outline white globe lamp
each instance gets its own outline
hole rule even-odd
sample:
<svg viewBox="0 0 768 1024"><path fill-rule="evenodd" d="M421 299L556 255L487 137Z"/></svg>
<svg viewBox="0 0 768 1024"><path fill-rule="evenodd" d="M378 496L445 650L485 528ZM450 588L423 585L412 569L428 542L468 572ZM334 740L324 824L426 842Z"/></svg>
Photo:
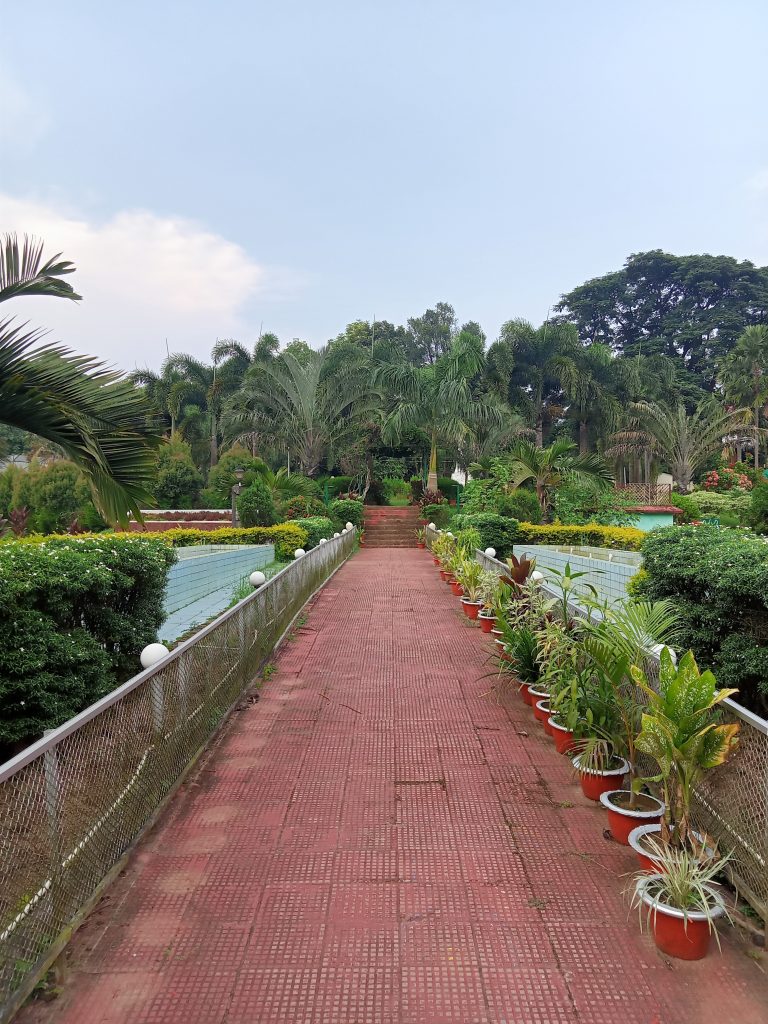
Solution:
<svg viewBox="0 0 768 1024"><path fill-rule="evenodd" d="M540 582L544 579L544 575L538 570L534 570L531 574L531 580L536 583Z"/></svg>
<svg viewBox="0 0 768 1024"><path fill-rule="evenodd" d="M334 538L335 539L340 537L340 533L339 532L335 532L333 536Z"/></svg>
<svg viewBox="0 0 768 1024"><path fill-rule="evenodd" d="M354 528L354 524L350 522L346 522L346 528L349 532L350 531Z"/></svg>
<svg viewBox="0 0 768 1024"><path fill-rule="evenodd" d="M146 669L153 666L165 658L170 654L169 650L165 645L156 642L148 645L141 651L140 660L142 667Z"/></svg>
<svg viewBox="0 0 768 1024"><path fill-rule="evenodd" d="M484 554L491 558L495 558L496 554L496 549L490 546L485 549Z"/></svg>
<svg viewBox="0 0 768 1024"><path fill-rule="evenodd" d="M432 530L436 530L436 526L434 522L430 522L428 525L428 528Z"/></svg>
<svg viewBox="0 0 768 1024"><path fill-rule="evenodd" d="M326 543L326 538L320 538L319 543L321 545Z"/></svg>
<svg viewBox="0 0 768 1024"><path fill-rule="evenodd" d="M253 588L257 588L263 585L266 581L266 577L264 573L257 570L250 574L249 581Z"/></svg>
<svg viewBox="0 0 768 1024"><path fill-rule="evenodd" d="M294 558L297 559L306 554L305 549L301 548L297 548L294 553Z"/></svg>

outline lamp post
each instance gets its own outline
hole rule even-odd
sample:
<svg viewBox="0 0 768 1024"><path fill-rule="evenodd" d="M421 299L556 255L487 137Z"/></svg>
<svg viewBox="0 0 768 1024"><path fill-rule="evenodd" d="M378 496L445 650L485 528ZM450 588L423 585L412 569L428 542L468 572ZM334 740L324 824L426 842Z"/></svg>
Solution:
<svg viewBox="0 0 768 1024"><path fill-rule="evenodd" d="M235 471L236 482L231 489L231 519L233 527L237 526L238 522L237 504L237 500L243 488L242 482L245 471L241 468L237 468Z"/></svg>

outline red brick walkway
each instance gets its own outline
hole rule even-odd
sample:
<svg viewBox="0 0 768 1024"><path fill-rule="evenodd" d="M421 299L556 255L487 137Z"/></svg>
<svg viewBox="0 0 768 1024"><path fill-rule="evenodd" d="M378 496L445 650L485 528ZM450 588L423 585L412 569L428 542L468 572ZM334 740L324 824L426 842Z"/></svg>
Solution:
<svg viewBox="0 0 768 1024"><path fill-rule="evenodd" d="M71 946L69 978L58 1001L27 1007L20 1019L55 1024L382 1024L393 1022L472 1024L615 1024L764 1024L768 1019L766 975L731 934L724 937L724 952L696 965L663 960L620 895L634 862L626 851L602 839L603 815L581 797L567 766L514 695L506 711L489 697L489 639L467 623L423 551L362 551L336 575L314 605L298 637L286 645L261 700L237 713L217 746Z"/></svg>

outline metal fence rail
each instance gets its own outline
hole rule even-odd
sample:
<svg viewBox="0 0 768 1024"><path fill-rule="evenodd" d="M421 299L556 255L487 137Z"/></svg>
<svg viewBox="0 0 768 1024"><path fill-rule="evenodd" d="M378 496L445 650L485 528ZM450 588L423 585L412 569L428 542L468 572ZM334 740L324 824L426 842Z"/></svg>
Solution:
<svg viewBox="0 0 768 1024"><path fill-rule="evenodd" d="M707 773L694 795L693 825L715 838L722 853L730 853L732 858L729 871L734 883L744 897L768 925L768 722L732 700L725 700L722 705L724 721L738 721L740 726L739 745L727 764L720 769ZM507 565L477 550L476 558L486 569L501 572L507 571ZM649 680L658 679L659 659L649 658L646 667ZM574 615L584 615L584 611L578 604L570 603ZM428 545L436 534L427 528Z"/></svg>
<svg viewBox="0 0 768 1024"><path fill-rule="evenodd" d="M308 552L179 647L159 665L140 673L84 712L52 732L0 768L0 1020L7 1022L64 945L71 931L126 853L158 811L239 697L246 690L304 604L353 551L356 533L351 531Z"/></svg>

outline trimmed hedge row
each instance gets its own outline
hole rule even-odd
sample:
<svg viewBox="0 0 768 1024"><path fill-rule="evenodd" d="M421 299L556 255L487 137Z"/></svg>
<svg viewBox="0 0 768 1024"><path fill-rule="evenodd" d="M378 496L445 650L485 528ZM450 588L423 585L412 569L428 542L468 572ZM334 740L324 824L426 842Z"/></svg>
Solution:
<svg viewBox="0 0 768 1024"><path fill-rule="evenodd" d="M0 543L0 756L9 756L17 744L27 742L72 717L140 670L138 658L143 646L154 641L163 617L163 601L168 570L176 555L161 537L105 534L100 535L38 537Z"/></svg>
<svg viewBox="0 0 768 1024"><path fill-rule="evenodd" d="M290 521L283 525L288 526L296 525L306 533L306 540L302 546L307 550L315 547L322 538L328 539L332 537L336 529L334 522L330 518L323 516L311 516L294 521Z"/></svg>
<svg viewBox="0 0 768 1024"><path fill-rule="evenodd" d="M159 536L176 547L186 547L204 544L223 545L254 544L274 544L276 558L282 562L292 559L296 548L306 547L308 540L308 532L304 527L306 520L302 520L300 525L295 523L279 524L274 526L246 528L242 527L225 527L210 531L191 528L179 528L166 531Z"/></svg>
<svg viewBox="0 0 768 1024"><path fill-rule="evenodd" d="M517 520L490 512L470 514L456 514L451 521L451 527L454 532L470 529L476 530L480 537L480 546L483 550L488 547L495 548L498 558L505 558L512 554L514 543L518 542L520 531L520 525Z"/></svg>
<svg viewBox="0 0 768 1024"><path fill-rule="evenodd" d="M515 543L523 543L557 545L592 546L639 551L647 534L640 530L632 527L614 527L594 525L536 525L528 523L520 523Z"/></svg>
<svg viewBox="0 0 768 1024"><path fill-rule="evenodd" d="M348 521L353 523L358 529L362 529L364 525L365 508L363 502L352 499L339 499L330 503L329 508L331 515L340 521L344 526Z"/></svg>

